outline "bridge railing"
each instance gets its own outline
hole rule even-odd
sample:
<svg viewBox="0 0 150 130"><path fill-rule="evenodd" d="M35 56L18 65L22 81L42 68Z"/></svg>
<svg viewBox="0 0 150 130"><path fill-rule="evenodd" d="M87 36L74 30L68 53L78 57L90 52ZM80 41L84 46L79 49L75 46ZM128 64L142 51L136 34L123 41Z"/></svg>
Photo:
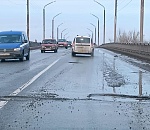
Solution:
<svg viewBox="0 0 150 130"><path fill-rule="evenodd" d="M41 45L40 46L40 42L35 42L31 41L29 42L30 48L31 50L38 49L39 49Z"/></svg>
<svg viewBox="0 0 150 130"><path fill-rule="evenodd" d="M99 47L104 48L109 50L116 51L122 53L129 54L135 56L142 57L140 58L150 59L150 44L146 43L105 43L107 44L103 44Z"/></svg>

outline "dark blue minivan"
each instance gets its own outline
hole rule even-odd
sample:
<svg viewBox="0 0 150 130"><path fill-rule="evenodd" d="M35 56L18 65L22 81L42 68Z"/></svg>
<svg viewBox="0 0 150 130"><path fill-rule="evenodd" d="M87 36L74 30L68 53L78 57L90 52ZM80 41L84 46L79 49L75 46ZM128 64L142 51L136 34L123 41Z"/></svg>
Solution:
<svg viewBox="0 0 150 130"><path fill-rule="evenodd" d="M25 56L27 61L28 60L30 59L30 50L29 41L27 36L25 32L21 31L2 31L4 32L0 32L0 57L1 61L5 61L5 59L20 59L18 60L23 61Z"/></svg>

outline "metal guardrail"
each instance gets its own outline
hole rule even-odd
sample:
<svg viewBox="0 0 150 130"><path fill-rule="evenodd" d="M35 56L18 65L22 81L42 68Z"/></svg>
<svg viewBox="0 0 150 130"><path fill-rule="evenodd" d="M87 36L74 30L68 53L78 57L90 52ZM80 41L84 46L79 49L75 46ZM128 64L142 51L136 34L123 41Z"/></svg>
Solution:
<svg viewBox="0 0 150 130"><path fill-rule="evenodd" d="M41 45L40 44L39 42L34 42L30 41L29 43L30 47L30 50L39 49Z"/></svg>
<svg viewBox="0 0 150 130"><path fill-rule="evenodd" d="M118 53L123 53L129 55L135 56L139 58L150 60L150 44L146 43L105 43L107 44L103 44L99 47L103 48L113 51L120 52Z"/></svg>

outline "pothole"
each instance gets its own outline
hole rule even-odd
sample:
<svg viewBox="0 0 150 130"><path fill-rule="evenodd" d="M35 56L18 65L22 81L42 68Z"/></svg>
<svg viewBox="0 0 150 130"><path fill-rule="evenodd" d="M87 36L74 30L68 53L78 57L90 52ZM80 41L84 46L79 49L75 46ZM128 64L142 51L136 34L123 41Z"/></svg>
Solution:
<svg viewBox="0 0 150 130"><path fill-rule="evenodd" d="M72 62L67 62L70 63L78 63L80 62L70 61Z"/></svg>

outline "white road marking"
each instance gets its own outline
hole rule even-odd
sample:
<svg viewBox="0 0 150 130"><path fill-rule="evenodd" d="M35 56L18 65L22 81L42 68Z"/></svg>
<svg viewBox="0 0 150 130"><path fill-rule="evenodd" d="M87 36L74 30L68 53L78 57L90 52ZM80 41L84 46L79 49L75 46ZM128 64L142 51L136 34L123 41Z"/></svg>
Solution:
<svg viewBox="0 0 150 130"><path fill-rule="evenodd" d="M0 101L0 109L7 104L8 101Z"/></svg>
<svg viewBox="0 0 150 130"><path fill-rule="evenodd" d="M16 96L18 94L30 85L44 73L48 70L60 60L61 59L58 59L55 61L46 68L36 75L30 80L26 83L20 87L12 93L8 96ZM4 107L8 102L9 101L0 101L0 109Z"/></svg>

